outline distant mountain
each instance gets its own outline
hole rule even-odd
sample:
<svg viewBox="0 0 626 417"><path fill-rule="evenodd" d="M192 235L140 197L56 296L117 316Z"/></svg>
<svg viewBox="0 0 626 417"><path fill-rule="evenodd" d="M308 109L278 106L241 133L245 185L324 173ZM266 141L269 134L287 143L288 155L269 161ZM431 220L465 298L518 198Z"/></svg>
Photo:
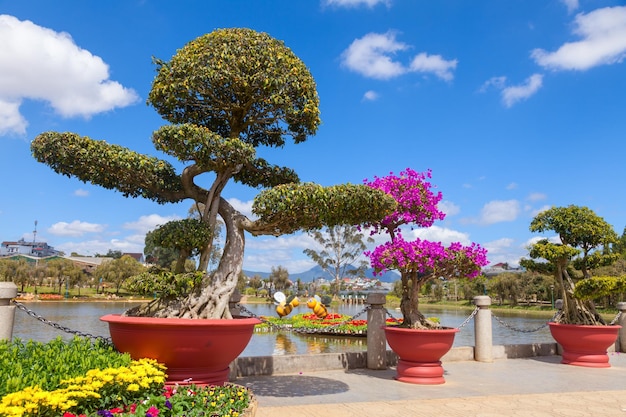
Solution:
<svg viewBox="0 0 626 417"><path fill-rule="evenodd" d="M290 273L288 278L292 281L299 279L303 282L310 282L318 278L323 278L329 280L333 278L319 266L316 266L307 271L296 273ZM391 271L379 276L374 276L374 270L371 268L365 271L365 278L372 278L380 280L382 282L386 282L391 283L401 278L398 272ZM244 270L244 274L249 277L257 275L263 278L268 278L270 274L269 272L259 272Z"/></svg>

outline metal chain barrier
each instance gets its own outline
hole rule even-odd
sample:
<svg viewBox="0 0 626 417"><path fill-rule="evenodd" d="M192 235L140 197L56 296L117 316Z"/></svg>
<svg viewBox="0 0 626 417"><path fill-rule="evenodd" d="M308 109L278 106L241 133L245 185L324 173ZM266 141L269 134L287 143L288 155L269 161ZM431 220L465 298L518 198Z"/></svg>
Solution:
<svg viewBox="0 0 626 417"><path fill-rule="evenodd" d="M479 310L480 309L476 306L472 313L456 328L461 329L467 325L475 316ZM398 324L402 323L397 319L386 309L385 308L386 314L392 321L393 321Z"/></svg>
<svg viewBox="0 0 626 417"><path fill-rule="evenodd" d="M298 333L309 334L343 333L332 331L339 326L344 325L356 319L371 309L371 306L366 306L363 310L341 322L327 325L324 329L300 327L294 327L291 325L282 325L274 323L259 316L252 312L241 304L236 304L236 307L242 312L252 317L257 318L274 330L281 330L290 331Z"/></svg>
<svg viewBox="0 0 626 417"><path fill-rule="evenodd" d="M471 314L466 318L462 324L458 326L459 329L463 328L465 326L475 317L479 310L479 307L475 307L475 308Z"/></svg>
<svg viewBox="0 0 626 417"><path fill-rule="evenodd" d="M492 312L492 317L500 324L504 327L517 332L525 333L529 333L536 332L545 328L548 327L548 323L556 320L560 316L561 312L560 310L554 313L552 318L545 323L535 328L527 329L517 328L504 321L498 317Z"/></svg>
<svg viewBox="0 0 626 417"><path fill-rule="evenodd" d="M33 311L29 309L24 305L18 301L12 300L13 304L20 310L24 311L28 315L38 320L43 323L48 325L58 330L81 337L85 337L97 340L99 340L112 345L112 342L110 337L97 336L92 334L74 330L51 321L39 315Z"/></svg>
<svg viewBox="0 0 626 417"><path fill-rule="evenodd" d="M610 325L615 325L621 317L622 313L623 312L619 311L616 316L609 324Z"/></svg>

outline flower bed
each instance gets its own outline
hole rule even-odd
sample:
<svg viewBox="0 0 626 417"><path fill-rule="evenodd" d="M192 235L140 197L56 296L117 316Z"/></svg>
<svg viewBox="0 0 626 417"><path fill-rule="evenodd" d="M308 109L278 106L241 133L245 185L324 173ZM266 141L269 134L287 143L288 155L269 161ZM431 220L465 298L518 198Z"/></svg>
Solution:
<svg viewBox="0 0 626 417"><path fill-rule="evenodd" d="M0 417L109 417L142 416L150 417L197 416L252 416L256 405L253 395L247 388L235 385L199 387L194 385L178 386L165 386L166 368L152 359L128 360L127 355L118 355L123 364L89 370L78 375L69 368L77 367L83 362L120 362L104 349L95 345L90 353L83 350L87 342L77 340L60 347L61 341L55 341L46 345L29 342L24 345L22 341L0 344L3 356L13 358L12 365L19 368L23 366L40 369L39 380L19 386L17 377L8 376L16 380L12 384L8 380L6 387L21 387L8 389L0 399ZM58 375L48 369L56 361L44 352L56 353L59 358L65 358L70 364L68 369L58 366ZM80 352L84 358L78 358ZM56 378L50 381L49 376Z"/></svg>
<svg viewBox="0 0 626 417"><path fill-rule="evenodd" d="M354 319L350 316L336 313L329 313L325 318L320 318L313 313L305 313L283 318L265 316L261 316L262 324L257 326L257 331L267 331L284 327L301 330L306 333L308 331L317 334L328 334L348 336L367 336L367 320L359 319ZM387 325L399 324L399 321L390 318L386 319Z"/></svg>

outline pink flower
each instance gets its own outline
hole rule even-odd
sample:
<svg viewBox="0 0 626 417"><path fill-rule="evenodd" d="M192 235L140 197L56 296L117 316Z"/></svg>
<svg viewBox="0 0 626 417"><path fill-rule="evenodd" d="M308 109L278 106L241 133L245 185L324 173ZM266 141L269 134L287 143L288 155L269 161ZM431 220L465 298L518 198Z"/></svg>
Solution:
<svg viewBox="0 0 626 417"><path fill-rule="evenodd" d="M156 407L152 406L147 410L146 415L146 417L157 417L159 413L159 411Z"/></svg>

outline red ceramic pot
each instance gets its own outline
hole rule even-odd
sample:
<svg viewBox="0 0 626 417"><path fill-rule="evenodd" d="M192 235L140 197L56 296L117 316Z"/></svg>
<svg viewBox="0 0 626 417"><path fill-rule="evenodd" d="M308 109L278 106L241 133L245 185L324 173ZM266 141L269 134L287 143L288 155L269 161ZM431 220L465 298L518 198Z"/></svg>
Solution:
<svg viewBox="0 0 626 417"><path fill-rule="evenodd" d="M605 325L583 325L563 324L550 322L549 327L552 335L556 342L562 346L562 363L579 366L599 368L605 368L610 367L609 358L607 354L607 349L616 342L621 326L617 325L603 326Z"/></svg>
<svg viewBox="0 0 626 417"><path fill-rule="evenodd" d="M230 363L242 353L251 339L255 325L261 322L256 318L218 319L188 319L137 317L126 317L115 313L101 317L102 321L108 322L112 341L116 348L122 352L128 352L133 359L152 358L165 365L168 376L167 384L178 384L192 383L199 385L222 385L228 381Z"/></svg>
<svg viewBox="0 0 626 417"><path fill-rule="evenodd" d="M460 330L456 328L429 330L401 328L392 326L384 327L387 341L390 347L399 357L395 379L402 382L418 384L442 384L446 382L443 377L444 371L442 366L441 359L452 347L455 335Z"/></svg>

